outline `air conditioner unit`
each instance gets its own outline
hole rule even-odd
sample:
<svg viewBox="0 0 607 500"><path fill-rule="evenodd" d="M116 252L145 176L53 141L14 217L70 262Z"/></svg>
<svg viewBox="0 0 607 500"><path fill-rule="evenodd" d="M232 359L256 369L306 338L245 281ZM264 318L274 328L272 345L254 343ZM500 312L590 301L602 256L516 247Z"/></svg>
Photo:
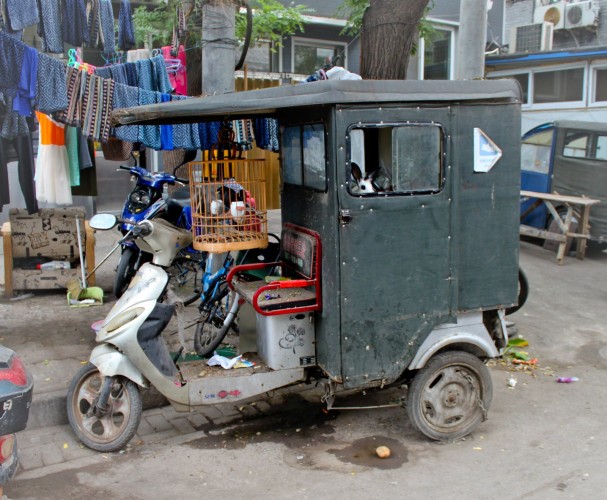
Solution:
<svg viewBox="0 0 607 500"><path fill-rule="evenodd" d="M510 36L510 52L536 52L552 50L553 30L553 24L546 22L534 24L517 26L512 28Z"/></svg>
<svg viewBox="0 0 607 500"><path fill-rule="evenodd" d="M565 11L565 28L569 29L581 27L595 26L598 24L599 8L598 2L594 0L587 0L579 2L567 4Z"/></svg>
<svg viewBox="0 0 607 500"><path fill-rule="evenodd" d="M538 24L544 22L549 22L553 24L554 29L563 29L565 26L565 14L566 2L562 1L553 3L548 3L546 6L541 0L536 2L535 6L533 20L534 18L534 23Z"/></svg>

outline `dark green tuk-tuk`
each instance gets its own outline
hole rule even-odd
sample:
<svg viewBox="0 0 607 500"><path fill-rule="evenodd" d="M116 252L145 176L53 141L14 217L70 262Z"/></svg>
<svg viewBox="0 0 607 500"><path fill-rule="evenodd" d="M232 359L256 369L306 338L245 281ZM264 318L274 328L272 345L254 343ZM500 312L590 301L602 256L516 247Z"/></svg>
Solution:
<svg viewBox="0 0 607 500"><path fill-rule="evenodd" d="M263 117L276 118L280 127L281 211L284 228L281 255L286 280L268 284L266 280L240 279L247 265L230 273L231 287L253 304L258 315L258 348L270 370L302 370L296 382L314 374L326 380L326 399L331 405L336 389L381 387L400 382L409 383L407 411L414 425L432 439L452 439L468 434L485 418L492 396L491 378L483 361L499 355L507 340L504 311L517 303L518 277L520 165L520 91L516 82L505 80L484 81L325 81L229 94L114 111L119 124L152 124L215 121ZM308 350L304 355L298 353L300 325ZM294 359L275 361L274 357L288 355ZM279 297L285 304L268 304Z"/></svg>

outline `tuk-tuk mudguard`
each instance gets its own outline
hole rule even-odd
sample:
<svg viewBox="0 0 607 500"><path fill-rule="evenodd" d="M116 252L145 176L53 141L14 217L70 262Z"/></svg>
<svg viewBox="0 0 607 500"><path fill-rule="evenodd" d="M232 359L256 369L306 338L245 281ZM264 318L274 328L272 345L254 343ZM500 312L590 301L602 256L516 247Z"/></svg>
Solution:
<svg viewBox="0 0 607 500"><path fill-rule="evenodd" d="M89 359L91 363L97 367L100 373L104 376L123 376L143 387L147 387L148 385L142 374L129 359L126 355L120 352L110 345L106 344L101 344L94 348Z"/></svg>
<svg viewBox="0 0 607 500"><path fill-rule="evenodd" d="M432 331L422 344L411 362L408 366L408 370L414 370L422 368L433 355L448 345L459 344L466 344L474 347L482 352L484 356L491 357L497 357L499 353L492 339L483 322L482 312L459 315L457 319L457 323L449 323L440 325L432 330Z"/></svg>

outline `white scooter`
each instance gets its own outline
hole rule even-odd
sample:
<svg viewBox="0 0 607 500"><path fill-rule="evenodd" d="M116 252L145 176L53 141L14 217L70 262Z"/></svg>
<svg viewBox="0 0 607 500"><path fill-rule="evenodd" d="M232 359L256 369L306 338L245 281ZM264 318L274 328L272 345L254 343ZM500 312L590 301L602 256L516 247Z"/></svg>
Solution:
<svg viewBox="0 0 607 500"><path fill-rule="evenodd" d="M229 377L229 382L203 360L176 363L181 351L173 359L162 334L176 310L167 271L178 252L192 243L191 232L176 227L161 219L140 221L132 230L132 237L139 248L154 255L152 262L143 264L132 280L129 287L109 312L96 336L97 347L92 351L89 362L74 376L67 393L67 412L69 421L78 439L89 448L103 452L115 451L124 447L135 434L141 418L142 402L138 386L145 387L154 386L178 411L188 411L191 407L226 402L232 402L300 381L305 379L304 368L278 370L243 368ZM100 214L91 218L90 226L98 231L112 229L119 221L114 215Z"/></svg>

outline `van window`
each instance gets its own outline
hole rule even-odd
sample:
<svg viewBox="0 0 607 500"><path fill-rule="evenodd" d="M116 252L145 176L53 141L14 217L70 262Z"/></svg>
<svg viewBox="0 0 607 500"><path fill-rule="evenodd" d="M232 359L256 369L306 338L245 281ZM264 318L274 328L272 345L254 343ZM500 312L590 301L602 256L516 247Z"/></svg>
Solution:
<svg viewBox="0 0 607 500"><path fill-rule="evenodd" d="M444 134L441 126L433 123L409 123L407 124L362 124L351 127L347 136L348 152L348 171L350 191L353 195L418 194L436 193L443 188L443 140Z"/></svg>
<svg viewBox="0 0 607 500"><path fill-rule="evenodd" d="M568 130L565 137L562 154L566 157L603 160L607 160L607 134L602 134L597 132Z"/></svg>
<svg viewBox="0 0 607 500"><path fill-rule="evenodd" d="M310 124L284 127L281 133L283 158L282 157L283 181L288 184L307 187L319 191L326 191L326 160L325 133L323 124Z"/></svg>

